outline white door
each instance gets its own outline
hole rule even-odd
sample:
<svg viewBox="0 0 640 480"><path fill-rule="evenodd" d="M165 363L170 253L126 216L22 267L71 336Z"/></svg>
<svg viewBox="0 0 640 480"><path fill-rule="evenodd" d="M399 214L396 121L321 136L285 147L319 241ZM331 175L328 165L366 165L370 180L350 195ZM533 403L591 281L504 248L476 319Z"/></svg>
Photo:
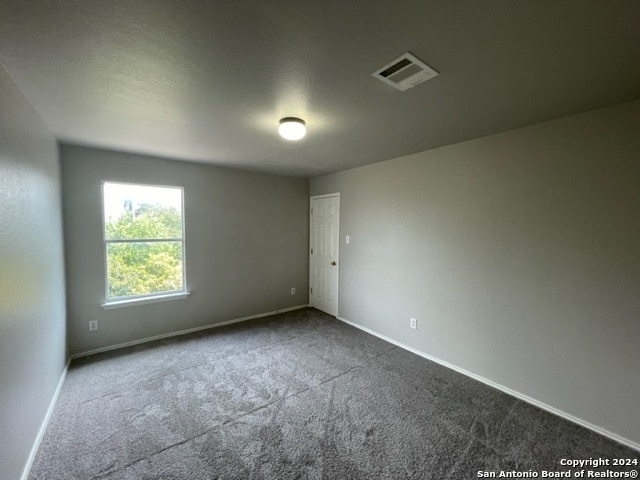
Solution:
<svg viewBox="0 0 640 480"><path fill-rule="evenodd" d="M339 220L340 198L339 193L311 197L310 224L310 305L333 316L338 316L338 281L339 265L338 261L339 251Z"/></svg>

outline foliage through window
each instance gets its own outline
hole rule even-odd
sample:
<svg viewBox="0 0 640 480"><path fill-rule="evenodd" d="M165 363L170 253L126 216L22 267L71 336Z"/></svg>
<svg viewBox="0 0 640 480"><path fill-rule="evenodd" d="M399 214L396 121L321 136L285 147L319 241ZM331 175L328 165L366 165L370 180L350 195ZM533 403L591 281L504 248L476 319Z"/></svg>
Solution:
<svg viewBox="0 0 640 480"><path fill-rule="evenodd" d="M107 303L121 300L154 296L163 294L185 292L184 265L183 190L179 187L166 187L104 182L103 189L104 242L107 274L106 297Z"/></svg>

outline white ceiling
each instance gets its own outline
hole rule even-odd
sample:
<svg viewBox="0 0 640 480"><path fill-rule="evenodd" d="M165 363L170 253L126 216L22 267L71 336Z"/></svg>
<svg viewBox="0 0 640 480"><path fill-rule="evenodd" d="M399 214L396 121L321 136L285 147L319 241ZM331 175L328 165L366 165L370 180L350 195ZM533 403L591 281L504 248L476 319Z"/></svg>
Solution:
<svg viewBox="0 0 640 480"><path fill-rule="evenodd" d="M292 1L78 0L58 1L6 0L0 4L0 61L60 141L289 175L310 176L340 170L503 131L640 97L640 0L460 0L406 1L358 0ZM440 72L440 76L403 93L373 78L370 74L408 50ZM277 137L278 120L285 115L305 118L309 131L305 140L293 144Z"/></svg>

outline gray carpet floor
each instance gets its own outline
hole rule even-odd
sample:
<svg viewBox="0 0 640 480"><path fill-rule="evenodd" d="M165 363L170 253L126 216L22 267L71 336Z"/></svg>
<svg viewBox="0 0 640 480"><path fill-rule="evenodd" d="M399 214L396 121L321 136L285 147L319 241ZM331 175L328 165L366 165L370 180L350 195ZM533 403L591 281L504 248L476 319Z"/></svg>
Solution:
<svg viewBox="0 0 640 480"><path fill-rule="evenodd" d="M75 360L71 366L29 478L53 480L126 479L477 479L479 471L495 472L566 471L560 459L640 458L640 454L608 439L338 321L314 309L303 309L275 316L167 339ZM638 467L605 467L610 470L630 470Z"/></svg>

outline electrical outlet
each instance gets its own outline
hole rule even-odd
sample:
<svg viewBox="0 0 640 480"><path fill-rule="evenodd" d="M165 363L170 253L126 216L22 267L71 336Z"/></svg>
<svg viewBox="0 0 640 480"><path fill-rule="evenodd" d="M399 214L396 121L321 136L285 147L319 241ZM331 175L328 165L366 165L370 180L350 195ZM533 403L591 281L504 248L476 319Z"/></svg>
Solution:
<svg viewBox="0 0 640 480"><path fill-rule="evenodd" d="M415 329L417 329L417 320L414 318L410 318L410 328Z"/></svg>
<svg viewBox="0 0 640 480"><path fill-rule="evenodd" d="M89 331L97 331L98 329L98 321L96 320L92 320L90 321L89 322Z"/></svg>
<svg viewBox="0 0 640 480"><path fill-rule="evenodd" d="M294 287L291 288L291 293L289 294L294 295L296 294L296 288Z"/></svg>

